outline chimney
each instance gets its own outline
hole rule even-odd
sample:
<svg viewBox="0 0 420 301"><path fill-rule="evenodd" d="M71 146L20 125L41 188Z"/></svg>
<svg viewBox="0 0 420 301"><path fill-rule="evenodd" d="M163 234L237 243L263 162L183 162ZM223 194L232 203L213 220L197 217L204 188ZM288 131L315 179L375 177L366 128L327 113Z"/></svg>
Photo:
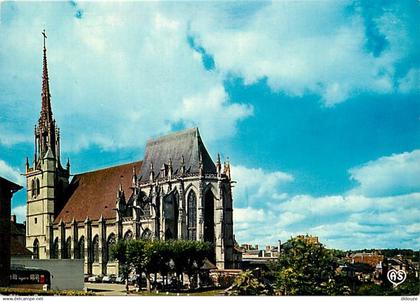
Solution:
<svg viewBox="0 0 420 301"><path fill-rule="evenodd" d="M11 222L16 223L16 215L12 214L14 215L11 215Z"/></svg>
<svg viewBox="0 0 420 301"><path fill-rule="evenodd" d="M280 255L281 251L281 240L278 240L278 252Z"/></svg>

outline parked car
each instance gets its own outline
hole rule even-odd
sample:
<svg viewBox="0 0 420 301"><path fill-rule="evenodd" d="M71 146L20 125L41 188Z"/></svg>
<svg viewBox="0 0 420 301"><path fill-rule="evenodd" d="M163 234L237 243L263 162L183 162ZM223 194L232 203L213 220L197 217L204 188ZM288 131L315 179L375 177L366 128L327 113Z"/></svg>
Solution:
<svg viewBox="0 0 420 301"><path fill-rule="evenodd" d="M131 275L130 277L129 275L128 282L130 285L134 285L137 284L137 278L138 280L140 276L138 275Z"/></svg>
<svg viewBox="0 0 420 301"><path fill-rule="evenodd" d="M122 276L118 276L117 278L116 276L115 283L121 283L119 284L124 283L125 283L125 281L123 277Z"/></svg>
<svg viewBox="0 0 420 301"><path fill-rule="evenodd" d="M114 283L117 277L115 276L117 275L112 274L111 275L107 275L103 277L102 282L105 283Z"/></svg>
<svg viewBox="0 0 420 301"><path fill-rule="evenodd" d="M84 282L88 282L89 277L91 277L91 275L89 274L84 274Z"/></svg>
<svg viewBox="0 0 420 301"><path fill-rule="evenodd" d="M94 275L92 277L91 275L88 279L88 282L94 282L96 283L101 282L103 277L102 276Z"/></svg>

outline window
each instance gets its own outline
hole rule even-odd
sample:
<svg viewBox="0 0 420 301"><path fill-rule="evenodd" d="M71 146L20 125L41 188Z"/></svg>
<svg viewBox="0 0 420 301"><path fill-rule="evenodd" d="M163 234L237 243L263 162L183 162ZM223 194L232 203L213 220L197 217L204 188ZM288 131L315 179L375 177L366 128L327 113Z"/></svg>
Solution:
<svg viewBox="0 0 420 301"><path fill-rule="evenodd" d="M197 217L196 215L197 201L195 192L191 190L189 194L188 195L188 199L187 201L188 205L187 224L188 236L188 240L196 240L196 229Z"/></svg>
<svg viewBox="0 0 420 301"><path fill-rule="evenodd" d="M40 193L40 183L39 179L32 179L31 184L31 191L32 197L36 198Z"/></svg>
<svg viewBox="0 0 420 301"><path fill-rule="evenodd" d="M131 230L129 230L125 233L124 238L124 240L131 240L133 238L133 234Z"/></svg>
<svg viewBox="0 0 420 301"><path fill-rule="evenodd" d="M77 253L76 251L75 257L78 259L84 259L85 240L83 235L79 240L77 248Z"/></svg>
<svg viewBox="0 0 420 301"><path fill-rule="evenodd" d="M143 232L141 236L141 239L146 240L150 240L152 237L152 233L150 229L146 228Z"/></svg>
<svg viewBox="0 0 420 301"><path fill-rule="evenodd" d="M93 262L99 262L99 238L97 234L92 241L93 257Z"/></svg>
<svg viewBox="0 0 420 301"><path fill-rule="evenodd" d="M66 241L64 241L64 243L62 247L62 254L61 258L64 259L69 259L71 256L71 237L68 237Z"/></svg>
<svg viewBox="0 0 420 301"><path fill-rule="evenodd" d="M37 197L40 193L40 183L39 179L36 179L36 195Z"/></svg>
<svg viewBox="0 0 420 301"><path fill-rule="evenodd" d="M35 216L34 220L34 223L37 224L37 218Z"/></svg>
<svg viewBox="0 0 420 301"><path fill-rule="evenodd" d="M35 179L32 179L31 184L31 193L32 197L35 197L36 195L36 184Z"/></svg>
<svg viewBox="0 0 420 301"><path fill-rule="evenodd" d="M110 258L110 254L112 246L116 243L115 233L114 235L113 233L109 235L107 242L107 247L105 251L106 251L105 256L105 262L112 261Z"/></svg>
<svg viewBox="0 0 420 301"><path fill-rule="evenodd" d="M35 259L39 259L39 243L38 239L35 239L34 243L33 244L33 258Z"/></svg>
<svg viewBox="0 0 420 301"><path fill-rule="evenodd" d="M71 237L68 237L68 238L65 245L66 251L65 249L66 257L64 257L68 259L71 258Z"/></svg>
<svg viewBox="0 0 420 301"><path fill-rule="evenodd" d="M58 258L58 238L56 238L53 243L51 251L51 255L50 257L54 259Z"/></svg>
<svg viewBox="0 0 420 301"><path fill-rule="evenodd" d="M204 199L205 199L204 218L204 241L209 242L214 244L215 240L215 234L214 213L214 196L210 188L205 194Z"/></svg>

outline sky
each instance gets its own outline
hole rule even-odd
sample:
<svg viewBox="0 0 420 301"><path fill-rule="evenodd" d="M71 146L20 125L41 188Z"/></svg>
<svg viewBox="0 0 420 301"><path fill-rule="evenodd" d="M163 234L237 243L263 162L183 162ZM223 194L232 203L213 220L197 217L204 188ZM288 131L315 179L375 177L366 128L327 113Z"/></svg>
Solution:
<svg viewBox="0 0 420 301"><path fill-rule="evenodd" d="M0 175L23 185L24 160L33 156L33 128L39 118L42 69L42 29L47 31L47 50L53 113L61 132L62 158L70 158L73 174L142 159L147 139L198 125L203 141L214 159L218 153L232 164L235 236L238 243L273 244L299 234L316 235L327 247L345 249L370 248L420 248L420 51L420 1L407 1L332 1L154 2L0 2ZM13 198L12 207L20 222L25 219L25 193L21 190Z"/></svg>

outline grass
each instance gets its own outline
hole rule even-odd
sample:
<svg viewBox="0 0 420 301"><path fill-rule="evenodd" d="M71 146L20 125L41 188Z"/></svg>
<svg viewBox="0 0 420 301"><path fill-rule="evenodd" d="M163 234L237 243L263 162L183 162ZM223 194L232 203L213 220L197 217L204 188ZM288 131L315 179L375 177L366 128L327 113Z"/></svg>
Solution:
<svg viewBox="0 0 420 301"><path fill-rule="evenodd" d="M217 296L224 295L224 290L222 289L212 289L210 290L193 291L189 292L183 291L178 293L174 292L160 292L162 291L157 292L151 291L153 292L142 291L134 293L134 294L142 296Z"/></svg>
<svg viewBox="0 0 420 301"><path fill-rule="evenodd" d="M91 292L80 291L74 290L50 290L46 291L34 289L20 288L13 288L9 287L5 288L4 287L0 287L0 295L28 295L49 296L94 296L95 294Z"/></svg>

